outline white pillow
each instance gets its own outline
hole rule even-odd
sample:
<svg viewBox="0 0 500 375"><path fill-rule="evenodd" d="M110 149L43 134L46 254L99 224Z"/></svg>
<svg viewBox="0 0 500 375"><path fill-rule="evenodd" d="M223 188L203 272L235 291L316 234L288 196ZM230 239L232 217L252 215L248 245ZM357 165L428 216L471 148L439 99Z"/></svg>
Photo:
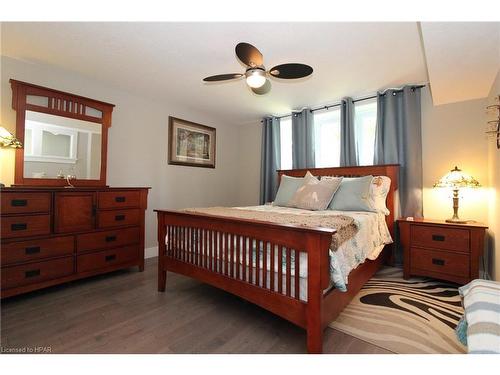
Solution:
<svg viewBox="0 0 500 375"><path fill-rule="evenodd" d="M327 209L342 180L342 177L325 180L319 180L308 172L306 175L304 183L295 193L292 198L288 203L288 206L302 209L318 211Z"/></svg>
<svg viewBox="0 0 500 375"><path fill-rule="evenodd" d="M391 179L386 176L375 176L372 180L370 186L369 198L368 198L370 206L373 208L374 212L384 213L386 215L390 214L389 210L386 205L386 200L388 193L390 189Z"/></svg>

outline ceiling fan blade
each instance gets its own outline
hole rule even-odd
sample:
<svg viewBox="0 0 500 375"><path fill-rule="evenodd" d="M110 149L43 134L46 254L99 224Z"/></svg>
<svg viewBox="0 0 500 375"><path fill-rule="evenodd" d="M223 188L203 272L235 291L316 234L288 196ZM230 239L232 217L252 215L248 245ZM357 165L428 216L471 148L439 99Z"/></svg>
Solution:
<svg viewBox="0 0 500 375"><path fill-rule="evenodd" d="M263 65L263 57L261 53L257 48L250 44L242 42L243 43L238 43L235 49L235 52L239 60L248 66L253 67Z"/></svg>
<svg viewBox="0 0 500 375"><path fill-rule="evenodd" d="M222 81L234 79L243 77L244 75L245 74L238 73L235 73L231 74L225 74L210 76L203 79L203 81L207 82Z"/></svg>
<svg viewBox="0 0 500 375"><path fill-rule="evenodd" d="M266 83L262 86L258 88L251 88L251 89L255 94L259 95L263 95L269 92L271 88L271 82L267 79L266 78Z"/></svg>
<svg viewBox="0 0 500 375"><path fill-rule="evenodd" d="M274 77L284 79L293 79L305 77L313 73L313 68L307 65L299 63L288 63L284 64L278 65L270 69L269 73Z"/></svg>

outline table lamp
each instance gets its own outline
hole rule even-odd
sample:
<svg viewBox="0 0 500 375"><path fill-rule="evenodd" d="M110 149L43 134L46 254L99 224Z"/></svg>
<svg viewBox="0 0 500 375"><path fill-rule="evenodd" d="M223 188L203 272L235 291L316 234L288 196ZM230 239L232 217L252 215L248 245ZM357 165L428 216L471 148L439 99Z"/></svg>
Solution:
<svg viewBox="0 0 500 375"><path fill-rule="evenodd" d="M23 146L22 144L19 140L3 127L0 126L0 147L5 148L22 148ZM5 185L4 184L0 182L0 187L4 187Z"/></svg>
<svg viewBox="0 0 500 375"><path fill-rule="evenodd" d="M465 173L460 169L456 165L455 168L445 175L436 183L434 185L435 188L451 188L453 191L453 209L454 213L452 218L446 220L446 222L455 223L466 223L469 221L460 219L458 215L459 201L459 190L462 188L477 188L481 186L477 180L471 176Z"/></svg>

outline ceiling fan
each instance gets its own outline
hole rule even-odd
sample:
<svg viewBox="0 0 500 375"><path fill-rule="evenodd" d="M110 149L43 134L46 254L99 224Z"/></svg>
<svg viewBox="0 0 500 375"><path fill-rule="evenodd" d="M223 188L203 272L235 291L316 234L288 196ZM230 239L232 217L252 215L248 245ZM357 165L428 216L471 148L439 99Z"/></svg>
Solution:
<svg viewBox="0 0 500 375"><path fill-rule="evenodd" d="M277 78L284 79L295 79L309 76L313 71L312 67L299 63L289 63L277 65L267 72L263 64L263 57L260 51L251 44L242 42L237 44L235 51L239 60L248 66L245 73L224 74L211 76L204 78L203 81L210 82L224 81L246 77L246 83L255 94L262 95L270 91L271 87L271 82L267 79L267 75Z"/></svg>

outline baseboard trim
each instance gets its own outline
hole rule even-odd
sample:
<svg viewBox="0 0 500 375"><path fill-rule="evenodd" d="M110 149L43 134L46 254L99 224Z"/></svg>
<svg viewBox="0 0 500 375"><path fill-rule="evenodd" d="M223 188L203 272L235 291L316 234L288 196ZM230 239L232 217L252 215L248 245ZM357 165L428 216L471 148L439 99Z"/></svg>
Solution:
<svg viewBox="0 0 500 375"><path fill-rule="evenodd" d="M154 246L154 247L145 248L145 254L144 258L146 259L159 256L158 255L158 246Z"/></svg>

